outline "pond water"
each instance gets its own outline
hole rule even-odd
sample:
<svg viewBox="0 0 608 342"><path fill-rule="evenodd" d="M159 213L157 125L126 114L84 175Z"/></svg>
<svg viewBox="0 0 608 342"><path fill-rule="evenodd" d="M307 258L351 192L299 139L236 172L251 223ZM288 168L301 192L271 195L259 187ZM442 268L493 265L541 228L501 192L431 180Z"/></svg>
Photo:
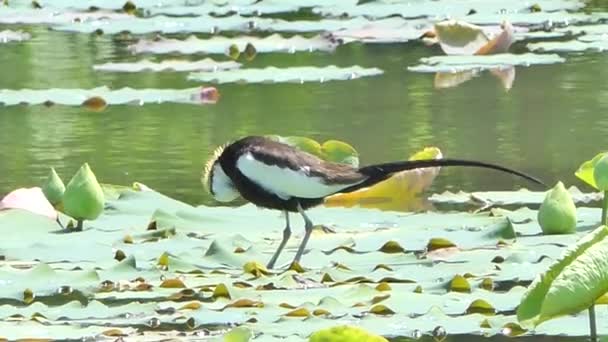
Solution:
<svg viewBox="0 0 608 342"><path fill-rule="evenodd" d="M517 67L513 87L509 92L488 72L456 88L434 89L433 74L409 72L406 67L415 64L421 57L441 54L439 47L429 48L419 43L374 45L352 44L339 47L335 53L259 54L247 67L263 66L326 65L378 67L385 71L384 75L345 82L294 84L226 84L217 86L222 98L214 105L165 104L109 106L101 113L87 111L81 107L26 105L0 108L0 194L20 186L39 184L52 165L66 178L85 161L89 162L100 180L108 183L127 184L138 181L169 195L191 203L209 203L199 182L200 172L209 153L218 145L240 136L257 134L304 135L321 141L334 138L349 142L359 151L362 164L402 159L426 145L438 146L446 156L495 162L531 173L551 183L560 180L584 187L572 174L581 163L605 148L608 122L608 54L569 55L566 64L526 67ZM99 86L145 88L187 88L201 84L186 80L186 73L103 73L94 71L91 65L111 61L137 60L125 47L136 39L48 31L43 28L28 28L34 38L26 43L2 44L0 56L0 88L91 88ZM458 189L471 190L508 190L530 185L517 179L490 171L457 168L443 170L432 190ZM524 46L516 44L511 51L520 53Z"/></svg>

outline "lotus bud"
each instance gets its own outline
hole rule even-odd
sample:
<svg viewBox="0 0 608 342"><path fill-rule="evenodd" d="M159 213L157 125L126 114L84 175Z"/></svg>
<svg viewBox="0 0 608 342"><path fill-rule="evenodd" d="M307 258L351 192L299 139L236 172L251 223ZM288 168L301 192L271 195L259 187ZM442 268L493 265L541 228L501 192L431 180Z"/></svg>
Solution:
<svg viewBox="0 0 608 342"><path fill-rule="evenodd" d="M569 192L565 188L562 182L558 182L546 195L544 200L539 209L538 214L538 221L544 234L565 234L574 233L576 230L577 217L576 219L576 207Z"/></svg>
<svg viewBox="0 0 608 342"><path fill-rule="evenodd" d="M103 212L104 206L104 194L102 189L95 176L86 162L73 177L67 185L63 198L64 212L78 221L78 225L77 229L82 229L82 221L87 220L94 220Z"/></svg>
<svg viewBox="0 0 608 342"><path fill-rule="evenodd" d="M387 340L381 336L372 334L360 328L351 326L336 326L330 328L317 331L310 336L309 342L322 342L326 341L339 342L387 342Z"/></svg>
<svg viewBox="0 0 608 342"><path fill-rule="evenodd" d="M596 186L599 190L604 191L608 191L608 155L604 155L594 166L593 175Z"/></svg>
<svg viewBox="0 0 608 342"><path fill-rule="evenodd" d="M42 187L42 190L48 201L55 207L62 202L63 197L65 190L65 186L63 182L56 172L54 168L51 168L49 175Z"/></svg>

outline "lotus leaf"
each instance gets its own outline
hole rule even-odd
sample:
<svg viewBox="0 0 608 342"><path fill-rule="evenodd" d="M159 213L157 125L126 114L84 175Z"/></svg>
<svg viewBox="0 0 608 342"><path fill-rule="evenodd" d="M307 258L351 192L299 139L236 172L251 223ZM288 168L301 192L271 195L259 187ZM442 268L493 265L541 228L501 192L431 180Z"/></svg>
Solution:
<svg viewBox="0 0 608 342"><path fill-rule="evenodd" d="M606 278L606 250L607 245L605 239L608 234L607 226L601 226L566 250L560 260L551 265L548 270L536 278L524 296L517 311L518 320L525 324L536 325L553 318L576 313L589 307L608 290Z"/></svg>

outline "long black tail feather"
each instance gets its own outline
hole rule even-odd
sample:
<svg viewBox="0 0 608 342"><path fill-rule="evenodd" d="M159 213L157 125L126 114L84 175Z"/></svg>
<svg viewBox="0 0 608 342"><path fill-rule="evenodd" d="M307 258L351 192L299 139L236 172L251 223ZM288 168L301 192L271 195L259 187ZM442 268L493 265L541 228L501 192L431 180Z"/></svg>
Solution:
<svg viewBox="0 0 608 342"><path fill-rule="evenodd" d="M456 166L485 168L492 169L518 176L537 184L547 187L546 184L537 178L519 171L498 165L494 164L476 161L457 159L431 159L427 160L420 160L402 161L378 164L367 166L360 168L359 172L370 177L366 181L343 190L339 192L350 192L367 187L371 186L390 177L392 174L403 171L417 169L435 167Z"/></svg>

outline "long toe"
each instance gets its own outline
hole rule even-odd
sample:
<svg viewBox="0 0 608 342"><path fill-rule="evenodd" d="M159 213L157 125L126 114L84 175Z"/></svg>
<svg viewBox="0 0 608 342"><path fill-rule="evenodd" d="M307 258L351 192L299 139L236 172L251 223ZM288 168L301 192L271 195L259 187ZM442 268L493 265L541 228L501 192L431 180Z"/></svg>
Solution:
<svg viewBox="0 0 608 342"><path fill-rule="evenodd" d="M328 234L335 234L336 232L335 230L325 225L316 225L314 226L313 227L313 231L319 231Z"/></svg>

